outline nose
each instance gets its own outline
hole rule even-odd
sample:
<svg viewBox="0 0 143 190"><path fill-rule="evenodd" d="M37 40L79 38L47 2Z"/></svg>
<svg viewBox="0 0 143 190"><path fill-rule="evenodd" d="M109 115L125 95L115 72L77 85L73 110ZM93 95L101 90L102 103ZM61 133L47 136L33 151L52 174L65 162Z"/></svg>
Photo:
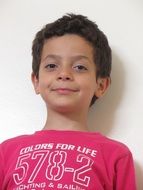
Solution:
<svg viewBox="0 0 143 190"><path fill-rule="evenodd" d="M73 76L70 70L66 68L64 68L59 71L57 79L59 80L68 81L73 80Z"/></svg>

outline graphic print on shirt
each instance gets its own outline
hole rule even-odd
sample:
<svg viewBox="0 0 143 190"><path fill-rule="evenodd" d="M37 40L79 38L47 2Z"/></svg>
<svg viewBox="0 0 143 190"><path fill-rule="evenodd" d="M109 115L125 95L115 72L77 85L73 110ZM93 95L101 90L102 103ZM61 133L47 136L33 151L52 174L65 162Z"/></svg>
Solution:
<svg viewBox="0 0 143 190"><path fill-rule="evenodd" d="M19 154L13 175L13 179L15 186L14 190L46 190L47 188L52 189L84 190L88 189L91 180L89 175L93 166L94 162L94 158L96 157L97 151L86 147L71 145L72 144L52 143L46 143L42 144L38 144L27 147L22 148L19 153Z"/></svg>

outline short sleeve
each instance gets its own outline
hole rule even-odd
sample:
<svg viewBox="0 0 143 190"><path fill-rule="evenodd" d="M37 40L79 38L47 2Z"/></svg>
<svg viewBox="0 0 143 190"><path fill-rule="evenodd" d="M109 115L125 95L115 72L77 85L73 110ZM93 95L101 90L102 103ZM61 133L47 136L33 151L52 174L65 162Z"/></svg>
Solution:
<svg viewBox="0 0 143 190"><path fill-rule="evenodd" d="M136 190L135 174L134 163L133 165L133 160L131 152L129 152L117 161L115 171L116 169L116 176L114 188L116 190L128 190L126 189L132 190Z"/></svg>

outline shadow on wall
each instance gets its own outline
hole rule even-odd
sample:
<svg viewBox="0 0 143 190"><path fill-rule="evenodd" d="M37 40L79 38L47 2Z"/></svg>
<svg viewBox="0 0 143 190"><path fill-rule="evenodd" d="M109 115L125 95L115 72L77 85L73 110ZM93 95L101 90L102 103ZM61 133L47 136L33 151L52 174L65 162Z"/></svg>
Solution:
<svg viewBox="0 0 143 190"><path fill-rule="evenodd" d="M142 190L143 188L143 171L140 165L135 161L135 165L136 175L137 186L137 190Z"/></svg>
<svg viewBox="0 0 143 190"><path fill-rule="evenodd" d="M112 64L113 62L112 69L111 80L112 80L110 88L109 88L107 93L103 98L96 102L94 106L91 107L89 114L88 122L91 130L93 131L97 131L107 136L109 135L115 125L114 124L115 115L119 105L122 99L124 92L126 80L125 79L126 75L123 67L123 63L115 53L116 52L112 52ZM137 187L138 190L142 190L143 184L143 172L141 168L137 162L135 162L135 164Z"/></svg>
<svg viewBox="0 0 143 190"><path fill-rule="evenodd" d="M112 51L112 64L111 81L111 85L108 90L105 96L97 101L91 108L89 114L89 125L92 131L98 131L105 135L109 136L108 135L114 126L114 122L116 110L117 110L120 103L122 99L124 93L125 83L125 74L123 66L123 63L115 53L115 52Z"/></svg>

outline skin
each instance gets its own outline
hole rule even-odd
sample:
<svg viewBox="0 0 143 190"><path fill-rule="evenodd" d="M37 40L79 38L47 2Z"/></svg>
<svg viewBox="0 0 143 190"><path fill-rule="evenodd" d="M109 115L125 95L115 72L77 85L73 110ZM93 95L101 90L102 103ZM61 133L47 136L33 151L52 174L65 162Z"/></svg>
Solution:
<svg viewBox="0 0 143 190"><path fill-rule="evenodd" d="M86 131L88 130L87 123L87 116L91 100L94 94L99 98L105 93L109 85L109 78L96 78L96 66L93 60L93 49L91 45L85 40L81 37L77 35L68 34L60 37L54 37L47 40L44 45L42 53L38 79L32 72L32 80L35 90L36 94L40 94L46 104L48 114L44 129L61 130L75 130Z"/></svg>

